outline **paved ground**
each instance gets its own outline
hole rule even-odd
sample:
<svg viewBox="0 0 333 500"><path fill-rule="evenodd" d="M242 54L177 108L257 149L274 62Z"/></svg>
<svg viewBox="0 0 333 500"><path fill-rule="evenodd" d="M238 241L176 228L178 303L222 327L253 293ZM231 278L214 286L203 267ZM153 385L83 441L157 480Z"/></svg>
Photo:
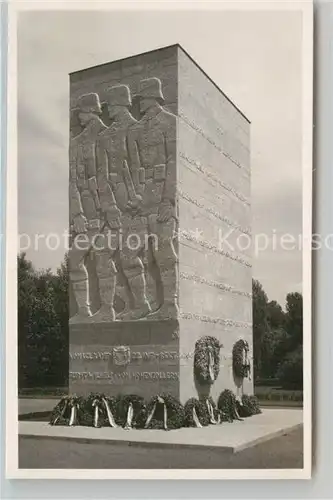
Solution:
<svg viewBox="0 0 333 500"><path fill-rule="evenodd" d="M71 427L65 426L51 426L46 422L23 421L19 423L19 434L23 436L33 436L42 440L53 438L67 440L99 442L126 444L155 447L208 447L218 447L230 451L239 451L292 430L303 423L303 411L299 409L264 409L262 413L240 421L218 425L212 425L202 428L183 428L164 433L159 430L150 430L144 429L127 431L121 428L114 429L107 427L96 429L80 426Z"/></svg>
<svg viewBox="0 0 333 500"><path fill-rule="evenodd" d="M162 448L157 447L151 448L142 447L139 443L130 446L126 443L86 442L78 442L74 440L59 440L51 439L46 436L41 439L33 436L19 436L19 468L35 469L42 468L68 468L121 469L125 468L142 469L180 469L184 468L241 469L256 469L303 468L303 432L301 427L296 430L287 430L284 435L270 440L234 454L221 449L200 449ZM55 404L55 399L33 399L25 398L19 400L19 413L22 414L47 411L51 411ZM224 428L230 425L230 430L242 432L245 422L236 422L232 424L223 424ZM212 440L216 427L205 429L204 441L208 434L212 434L209 439ZM158 432L162 441L170 441L170 433ZM253 425L257 416L247 419L247 428L252 420ZM20 426L28 425L35 422L20 422ZM199 435L200 429L195 429L196 435L196 442ZM282 417L285 412L279 407L278 411ZM295 417L301 410L287 410L295 413ZM94 429L94 433L102 431L104 429ZM77 432L83 428L72 428ZM143 431L132 431L137 435ZM69 428L63 428L66 432Z"/></svg>
<svg viewBox="0 0 333 500"><path fill-rule="evenodd" d="M279 437L235 454L211 449L206 450L170 449L142 448L138 446L118 445L113 445L109 443L80 443L73 441L46 439L41 440L32 437L19 437L19 468L37 468L110 469L180 469L185 468L220 469L256 469L303 468L303 433L301 428Z"/></svg>

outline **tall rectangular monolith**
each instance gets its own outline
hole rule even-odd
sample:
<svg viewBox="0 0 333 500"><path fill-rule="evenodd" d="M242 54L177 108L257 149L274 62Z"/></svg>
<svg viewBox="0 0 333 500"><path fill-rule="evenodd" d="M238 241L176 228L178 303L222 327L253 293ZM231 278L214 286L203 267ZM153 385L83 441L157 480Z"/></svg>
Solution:
<svg viewBox="0 0 333 500"><path fill-rule="evenodd" d="M209 395L215 399L224 388L230 388L238 394L253 392L250 377L239 376L234 360L244 365L252 362L252 298L250 191L250 154L249 121L185 52L180 46L175 45L147 53L76 72L70 75L71 127L70 148L70 207L71 247L69 256L70 276L70 391L79 394L102 391L108 394L133 393L148 397L167 391L185 402L188 398Z"/></svg>

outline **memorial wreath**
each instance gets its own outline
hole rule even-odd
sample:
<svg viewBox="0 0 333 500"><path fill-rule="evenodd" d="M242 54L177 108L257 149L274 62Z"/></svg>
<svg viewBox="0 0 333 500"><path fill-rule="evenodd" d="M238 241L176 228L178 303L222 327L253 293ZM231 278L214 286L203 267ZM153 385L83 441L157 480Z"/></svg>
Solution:
<svg viewBox="0 0 333 500"><path fill-rule="evenodd" d="M237 400L235 395L230 389L225 389L220 395L218 401L218 408L221 412L221 417L223 421L233 422L233 420L242 420L239 415L238 410Z"/></svg>
<svg viewBox="0 0 333 500"><path fill-rule="evenodd" d="M196 427L200 428L209 425L210 421L210 416L204 402L199 400L196 398L190 398L185 404L184 408L185 416L184 425L188 427Z"/></svg>
<svg viewBox="0 0 333 500"><path fill-rule="evenodd" d="M206 336L199 339L195 344L194 363L194 373L198 382L202 384L213 384L218 376L220 368L220 350L222 346L217 338L210 336Z"/></svg>
<svg viewBox="0 0 333 500"><path fill-rule="evenodd" d="M211 396L210 396L206 398L205 397L204 402L206 407L209 415L209 420L210 424L218 424L222 423L223 419L222 417L222 413L218 408L215 402Z"/></svg>
<svg viewBox="0 0 333 500"><path fill-rule="evenodd" d="M117 427L116 418L116 405L117 401L116 398L107 396L105 394L95 393L91 393L85 400L82 406L81 421L81 425L91 426L96 427Z"/></svg>
<svg viewBox="0 0 333 500"><path fill-rule="evenodd" d="M247 341L243 339L240 339L234 344L232 352L232 359L233 371L237 378L246 378L248 377L251 381L251 366L249 358L249 345Z"/></svg>
<svg viewBox="0 0 333 500"><path fill-rule="evenodd" d="M152 397L147 406L147 418L143 428L149 428L169 430L183 427L185 415L183 406L179 400L169 394L163 394Z"/></svg>
<svg viewBox="0 0 333 500"><path fill-rule="evenodd" d="M143 428L145 424L147 417L147 408L143 397L136 395L122 395L118 396L117 401L117 408L116 412L118 425L122 427L127 430L133 428Z"/></svg>
<svg viewBox="0 0 333 500"><path fill-rule="evenodd" d="M261 412L259 402L256 396L243 395L241 400L241 404L237 401L238 412L241 417L246 417L258 414L262 413Z"/></svg>
<svg viewBox="0 0 333 500"><path fill-rule="evenodd" d="M83 407L85 400L81 397L74 395L69 396L64 396L55 407L51 413L50 422L51 425L66 425L68 426L81 425L83 409Z"/></svg>

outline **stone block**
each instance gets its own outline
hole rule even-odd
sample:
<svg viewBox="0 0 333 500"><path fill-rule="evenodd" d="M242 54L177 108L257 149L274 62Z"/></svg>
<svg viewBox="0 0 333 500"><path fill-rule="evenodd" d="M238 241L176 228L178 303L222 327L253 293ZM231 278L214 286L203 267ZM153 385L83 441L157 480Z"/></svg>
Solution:
<svg viewBox="0 0 333 500"><path fill-rule="evenodd" d="M70 74L71 137L70 142L70 197L71 248L69 254L71 300L70 335L70 390L80 394L98 390L111 394L135 392L148 398L165 390L185 401L189 398L211 394L216 399L223 388L231 388L237 393L253 391L252 381L246 380L241 384L233 377L231 353L234 343L240 338L247 339L252 356L252 279L250 169L250 122L179 45L175 45ZM205 336L215 337L221 345L219 378L203 388L194 377L194 353L196 341ZM212 361L207 350L205 359Z"/></svg>

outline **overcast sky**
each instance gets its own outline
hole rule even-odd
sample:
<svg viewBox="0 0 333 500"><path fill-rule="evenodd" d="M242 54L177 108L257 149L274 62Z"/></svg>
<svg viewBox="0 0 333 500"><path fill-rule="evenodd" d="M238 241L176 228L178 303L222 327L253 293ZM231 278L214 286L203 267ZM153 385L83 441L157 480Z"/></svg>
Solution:
<svg viewBox="0 0 333 500"><path fill-rule="evenodd" d="M301 106L301 39L302 35L301 14L288 12L152 12L63 12L20 13L18 33L18 123L19 232L31 235L54 233L63 234L68 226L68 140L69 72L107 62L179 42L216 83L251 120L252 209L254 234L264 233L268 235L289 233L297 237L302 231ZM300 250L282 250L279 245L276 250L270 249L260 253L254 260L253 276L261 281L270 299L278 300L283 306L287 292L301 290L302 271ZM58 267L65 250L49 251L41 241L38 251L27 250L28 257L39 267Z"/></svg>

